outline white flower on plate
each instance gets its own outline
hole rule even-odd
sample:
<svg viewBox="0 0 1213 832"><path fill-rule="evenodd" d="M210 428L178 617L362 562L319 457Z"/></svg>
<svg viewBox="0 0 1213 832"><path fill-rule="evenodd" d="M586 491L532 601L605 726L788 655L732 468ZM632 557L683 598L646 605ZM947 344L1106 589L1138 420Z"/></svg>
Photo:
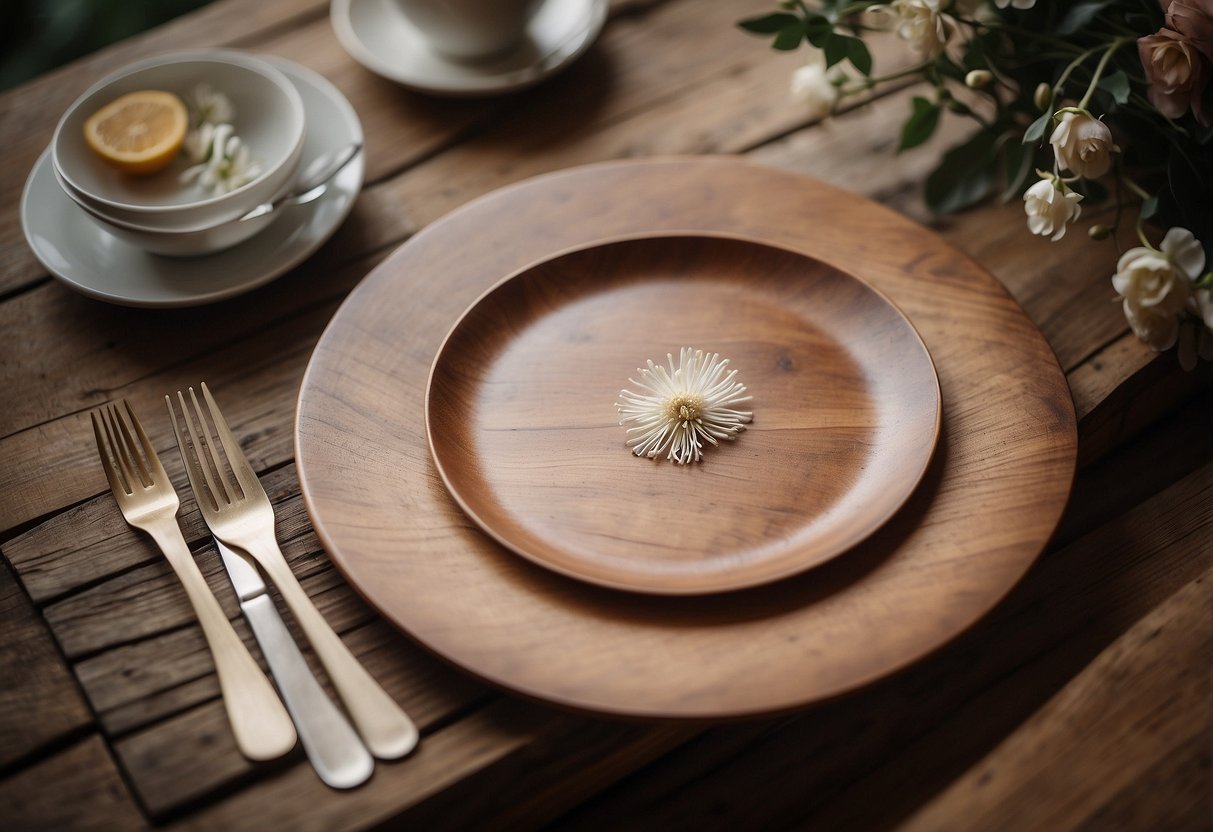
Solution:
<svg viewBox="0 0 1213 832"><path fill-rule="evenodd" d="M933 58L941 54L955 27L952 17L940 11L941 0L894 0L890 7L897 17L897 34L908 43L912 49L927 58Z"/></svg>
<svg viewBox="0 0 1213 832"><path fill-rule="evenodd" d="M195 127L205 124L215 125L233 122L235 111L228 97L224 94L213 89L210 84L203 82L195 86L190 95L186 97L186 103L190 113L191 123Z"/></svg>
<svg viewBox="0 0 1213 832"><path fill-rule="evenodd" d="M1049 140L1054 149L1058 167L1084 178L1098 178L1107 172L1111 164L1111 152L1120 150L1113 142L1111 132L1108 126L1085 110L1075 111L1061 111L1059 122Z"/></svg>
<svg viewBox="0 0 1213 832"><path fill-rule="evenodd" d="M1051 237L1053 241L1061 239L1065 234L1069 223L1078 219L1081 213L1081 205L1082 195L1068 188L1059 178L1042 173L1043 178L1031 186L1024 194L1025 211L1029 230L1034 234Z"/></svg>
<svg viewBox="0 0 1213 832"><path fill-rule="evenodd" d="M1119 260L1116 273L1112 278L1113 287L1123 299L1124 313L1133 331L1138 337L1156 350L1165 350L1176 344L1179 333L1180 315L1192 296L1191 283L1200 275L1205 263L1204 249L1189 230L1177 227L1169 230L1157 250L1149 247L1136 247L1125 252Z"/></svg>
<svg viewBox="0 0 1213 832"><path fill-rule="evenodd" d="M625 389L620 391L620 401L616 402L621 426L634 425L627 428L627 444L636 456L655 458L662 453L679 465L700 460L706 442L716 446L720 439L732 440L752 419L752 412L736 410L732 406L751 400L752 396L745 396L745 386L735 381L737 370L727 371L729 359L720 360L719 354L706 355L700 350L682 347L677 367L671 354L667 354L668 369L649 360L646 368L638 368L639 379L629 379L630 383L642 389L639 393Z"/></svg>
<svg viewBox="0 0 1213 832"><path fill-rule="evenodd" d="M261 172L262 168L259 162L252 160L248 149L238 137L234 135L232 125L223 124L214 128L209 152L200 163L189 168L181 174L180 183L187 184L196 181L200 187L210 190L214 195L222 195L253 181Z"/></svg>
<svg viewBox="0 0 1213 832"><path fill-rule="evenodd" d="M791 77L791 93L794 100L803 105L809 118L822 119L830 115L840 95L839 89L834 79L839 78L840 74L827 71L820 53L815 52L813 60L796 70Z"/></svg>

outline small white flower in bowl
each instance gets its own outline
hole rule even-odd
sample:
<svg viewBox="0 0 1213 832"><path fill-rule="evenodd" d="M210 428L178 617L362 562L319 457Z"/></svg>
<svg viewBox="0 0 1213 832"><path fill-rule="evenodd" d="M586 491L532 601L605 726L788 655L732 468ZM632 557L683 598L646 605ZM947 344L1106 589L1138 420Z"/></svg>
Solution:
<svg viewBox="0 0 1213 832"><path fill-rule="evenodd" d="M251 158L248 148L234 133L231 125L223 124L214 128L209 152L203 161L189 168L181 174L182 185L194 182L218 195L230 192L256 179L261 174L261 164Z"/></svg>

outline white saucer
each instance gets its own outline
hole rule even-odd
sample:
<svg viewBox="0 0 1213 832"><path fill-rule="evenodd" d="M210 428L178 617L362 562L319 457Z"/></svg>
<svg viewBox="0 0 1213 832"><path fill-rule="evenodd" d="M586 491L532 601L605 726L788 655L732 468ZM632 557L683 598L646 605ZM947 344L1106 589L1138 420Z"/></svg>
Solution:
<svg viewBox="0 0 1213 832"><path fill-rule="evenodd" d="M21 220L26 239L40 262L58 279L89 297L121 305L143 307L184 307L210 303L244 293L271 281L307 258L334 233L351 210L361 188L366 165L362 153L331 181L325 194L311 203L283 208L281 217L248 241L216 254L188 259L170 258L151 254L122 242L98 227L63 193L56 181L48 149L39 159L27 180L21 202ZM296 85L304 102L306 124L301 169L319 155L363 138L361 124L351 105L337 89L319 74L289 61L264 55Z"/></svg>
<svg viewBox="0 0 1213 832"><path fill-rule="evenodd" d="M512 92L532 85L564 68L588 49L604 26L609 0L547 0L529 25L526 42L504 56L484 62L468 63L447 59L432 51L424 35L408 21L392 0L332 0L331 21L340 43L353 58L375 73L415 90L446 96L476 96Z"/></svg>

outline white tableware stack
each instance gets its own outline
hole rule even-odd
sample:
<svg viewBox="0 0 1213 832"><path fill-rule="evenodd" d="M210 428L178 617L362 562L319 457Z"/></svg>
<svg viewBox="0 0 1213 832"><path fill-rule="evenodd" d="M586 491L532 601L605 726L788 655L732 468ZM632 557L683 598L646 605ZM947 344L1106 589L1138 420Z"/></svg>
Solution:
<svg viewBox="0 0 1213 832"><path fill-rule="evenodd" d="M94 222L119 240L153 253L172 256L195 256L216 252L243 242L268 227L282 212L273 212L248 220L239 219L255 207L286 194L296 181L304 148L305 109L299 91L278 68L254 56L226 49L175 53L134 64L92 86L66 110L57 127L50 147L55 177L62 191ZM232 128L261 170L253 179L225 193L217 193L195 182L182 182L181 174L192 164L182 156L158 173L136 177L113 168L88 146L84 133L86 119L124 94L145 90L162 90L188 101L201 84L221 93L232 103Z"/></svg>

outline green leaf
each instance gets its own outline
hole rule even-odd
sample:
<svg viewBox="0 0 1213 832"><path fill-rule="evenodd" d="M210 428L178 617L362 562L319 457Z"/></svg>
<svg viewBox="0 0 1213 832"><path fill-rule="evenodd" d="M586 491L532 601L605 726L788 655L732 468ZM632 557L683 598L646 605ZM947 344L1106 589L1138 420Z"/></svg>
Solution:
<svg viewBox="0 0 1213 832"><path fill-rule="evenodd" d="M873 62L869 49L862 39L855 37L847 37L847 58L857 71L866 76L871 76Z"/></svg>
<svg viewBox="0 0 1213 832"><path fill-rule="evenodd" d="M1130 93L1130 82L1123 70L1118 70L1103 77L1098 84L1098 88L1103 90L1110 94L1115 102L1119 105L1127 103Z"/></svg>
<svg viewBox="0 0 1213 832"><path fill-rule="evenodd" d="M954 147L945 154L939 166L929 176L925 185L924 194L927 204L935 213L942 214L952 213L968 208L985 197L993 187L997 160L996 145L997 137L989 132L982 130L967 141Z"/></svg>
<svg viewBox="0 0 1213 832"><path fill-rule="evenodd" d="M1025 131L1022 141L1023 144L1030 144L1036 142L1042 138L1052 118L1052 113L1046 112L1034 121Z"/></svg>
<svg viewBox="0 0 1213 832"><path fill-rule="evenodd" d="M780 51L793 51L798 48L804 36L804 30L800 21L796 19L796 22L785 27L778 32L772 44L773 48Z"/></svg>
<svg viewBox="0 0 1213 832"><path fill-rule="evenodd" d="M823 48L827 40L833 33L833 26L827 18L821 15L811 15L805 19L804 28L804 36L814 47Z"/></svg>
<svg viewBox="0 0 1213 832"><path fill-rule="evenodd" d="M847 45L845 36L832 33L824 39L823 51L827 68L834 66L845 58L847 54Z"/></svg>
<svg viewBox="0 0 1213 832"><path fill-rule="evenodd" d="M1088 0L1090 1L1077 3L1070 7L1065 16L1055 30L1055 35L1064 36L1075 34L1085 27L1106 7L1110 5L1111 0Z"/></svg>
<svg viewBox="0 0 1213 832"><path fill-rule="evenodd" d="M923 97L915 97L912 102L913 111L910 117L903 126L899 144L897 148L898 152L918 146L927 141L934 132L938 123L940 112L939 105Z"/></svg>
<svg viewBox="0 0 1213 832"><path fill-rule="evenodd" d="M797 16L790 13L784 12L780 13L774 13L759 17L750 18L739 21L737 25L744 30L756 34L774 34L793 24L797 24L800 20Z"/></svg>

